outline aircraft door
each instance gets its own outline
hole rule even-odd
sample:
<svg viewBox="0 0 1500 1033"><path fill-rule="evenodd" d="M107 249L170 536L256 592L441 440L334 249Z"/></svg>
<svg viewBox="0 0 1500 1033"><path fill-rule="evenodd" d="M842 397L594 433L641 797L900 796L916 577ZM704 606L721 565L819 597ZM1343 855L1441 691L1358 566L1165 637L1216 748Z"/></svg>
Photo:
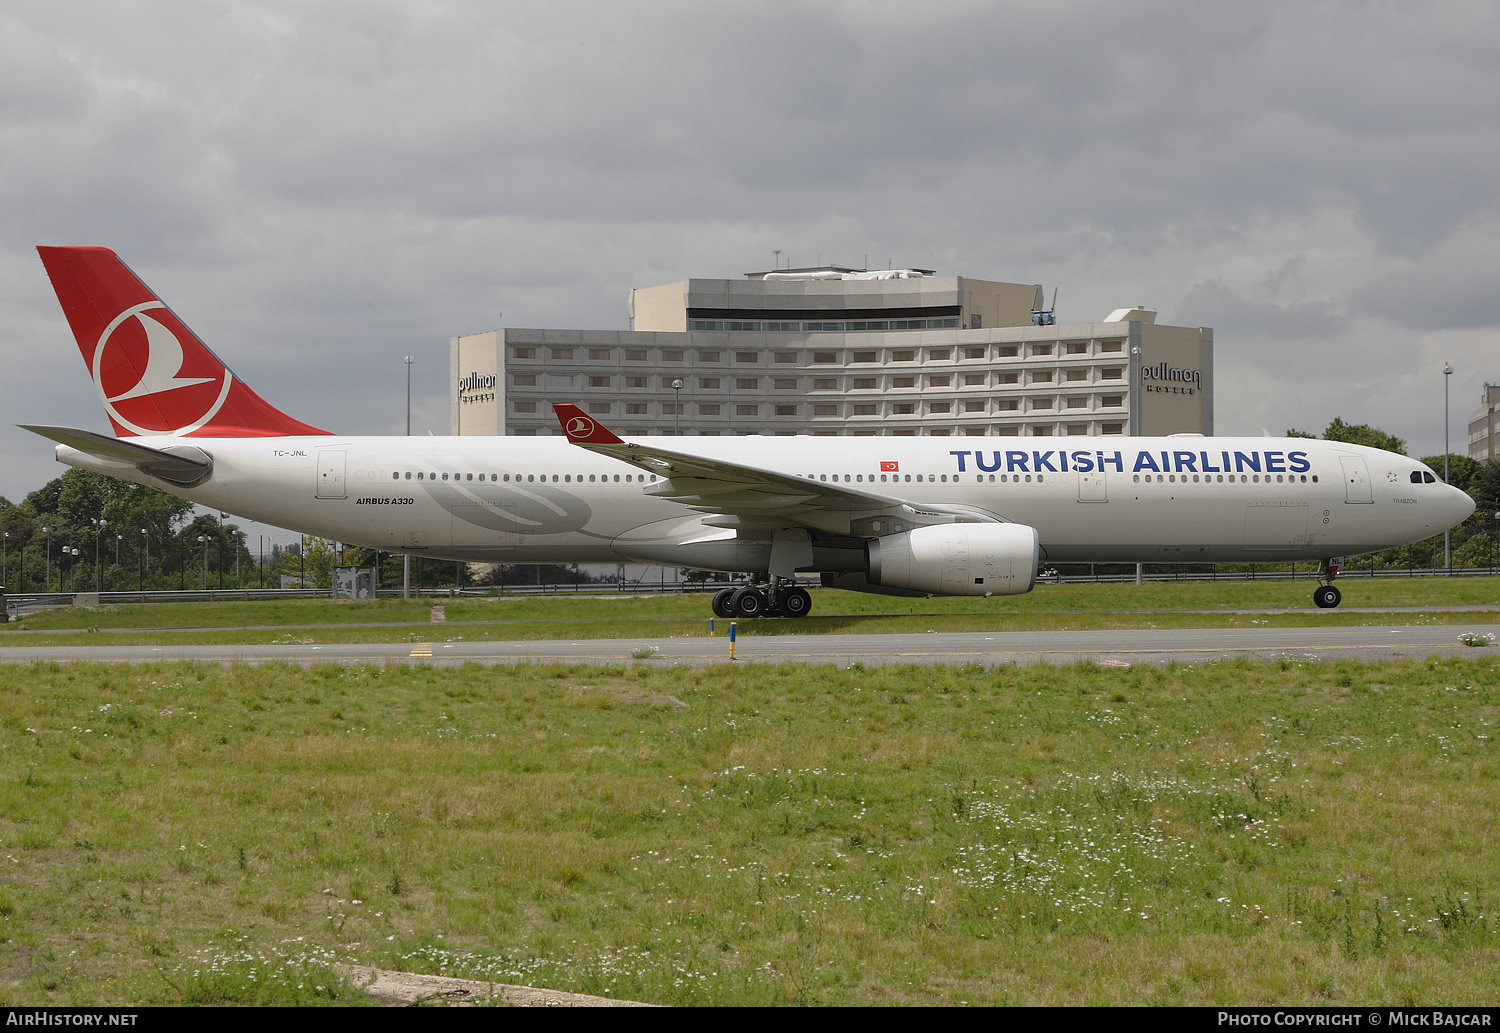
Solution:
<svg viewBox="0 0 1500 1033"><path fill-rule="evenodd" d="M1344 456L1339 457L1343 471L1346 491L1346 503L1373 503L1373 493L1366 462L1363 456Z"/></svg>
<svg viewBox="0 0 1500 1033"><path fill-rule="evenodd" d="M347 497L346 488L346 452L342 450L320 450L318 454L318 481L316 498L341 499Z"/></svg>
<svg viewBox="0 0 1500 1033"><path fill-rule="evenodd" d="M1087 472L1079 471L1077 475L1078 483L1078 502L1108 502L1106 474L1105 470L1101 468Z"/></svg>

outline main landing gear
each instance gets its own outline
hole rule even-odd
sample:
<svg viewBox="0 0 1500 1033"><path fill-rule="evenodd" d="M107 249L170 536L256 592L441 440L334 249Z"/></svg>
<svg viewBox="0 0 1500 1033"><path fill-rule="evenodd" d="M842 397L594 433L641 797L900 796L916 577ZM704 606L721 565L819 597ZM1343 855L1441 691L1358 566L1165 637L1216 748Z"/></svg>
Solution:
<svg viewBox="0 0 1500 1033"><path fill-rule="evenodd" d="M773 579L771 583L720 590L713 598L712 607L715 616L726 619L777 616L799 618L807 615L811 608L811 597L807 591L790 583L776 584Z"/></svg>
<svg viewBox="0 0 1500 1033"><path fill-rule="evenodd" d="M1341 603L1341 591L1332 584L1342 565L1343 557L1335 557L1323 560L1319 567L1320 586L1314 591L1313 597L1316 607L1327 609L1335 608Z"/></svg>

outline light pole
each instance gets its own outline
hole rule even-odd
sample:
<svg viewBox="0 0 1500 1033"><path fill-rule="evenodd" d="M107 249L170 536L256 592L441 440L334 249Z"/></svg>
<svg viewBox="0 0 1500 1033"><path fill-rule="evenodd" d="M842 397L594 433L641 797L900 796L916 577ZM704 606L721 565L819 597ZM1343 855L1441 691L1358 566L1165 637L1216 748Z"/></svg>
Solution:
<svg viewBox="0 0 1500 1033"><path fill-rule="evenodd" d="M44 591L51 591L50 570L50 526L44 526L43 529L46 539L47 544L46 549L45 576L45 586Z"/></svg>
<svg viewBox="0 0 1500 1033"><path fill-rule="evenodd" d="M115 564L117 567L120 562L120 545L123 539L123 535L117 533Z"/></svg>
<svg viewBox="0 0 1500 1033"><path fill-rule="evenodd" d="M1444 466L1444 482L1451 485L1449 450L1449 390L1450 378L1454 371L1450 364L1445 362L1444 371L1445 405L1445 443ZM1444 531L1444 565L1451 575L1451 529Z"/></svg>
<svg viewBox="0 0 1500 1033"><path fill-rule="evenodd" d="M99 549L100 539L107 522L104 517L92 518L90 520L95 530L95 561L96 583L96 592L102 591L102 571L99 565Z"/></svg>
<svg viewBox="0 0 1500 1033"><path fill-rule="evenodd" d="M75 546L70 549L65 547L64 554L72 556L69 568L69 592L72 593L75 587L76 563L81 551Z"/></svg>
<svg viewBox="0 0 1500 1033"><path fill-rule="evenodd" d="M203 545L202 582L202 589L206 591L207 585L207 574L208 544L211 539L211 535L199 535L196 540Z"/></svg>
<svg viewBox="0 0 1500 1033"><path fill-rule="evenodd" d="M407 373L406 431L408 437L411 433L411 369L414 357L406 356L404 360ZM408 553L403 555L403 600L410 600L411 564L411 557Z"/></svg>
<svg viewBox="0 0 1500 1033"><path fill-rule="evenodd" d="M149 569L149 537L147 528L141 528L141 532L143 536L143 554L144 560L140 577L140 589L144 592L144 574L145 570Z"/></svg>
<svg viewBox="0 0 1500 1033"><path fill-rule="evenodd" d="M6 567L8 548L8 538L9 536L8 531L3 533L3 538L0 538L0 588L5 586L7 575Z"/></svg>
<svg viewBox="0 0 1500 1033"><path fill-rule="evenodd" d="M680 418L681 410L680 393L684 385L684 381L680 378L674 378L670 385L674 391L674 436L680 436Z"/></svg>

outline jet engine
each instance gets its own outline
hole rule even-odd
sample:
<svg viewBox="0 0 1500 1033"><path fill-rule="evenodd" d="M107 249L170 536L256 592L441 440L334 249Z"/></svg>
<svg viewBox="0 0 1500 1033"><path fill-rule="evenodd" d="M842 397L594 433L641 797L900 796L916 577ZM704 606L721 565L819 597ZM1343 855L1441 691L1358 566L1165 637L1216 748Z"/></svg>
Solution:
<svg viewBox="0 0 1500 1033"><path fill-rule="evenodd" d="M938 595L961 596L1015 595L1028 592L1034 587L1040 552L1039 537L1035 527L1012 523L958 523L920 527L911 531L867 540L867 578L870 584Z"/></svg>

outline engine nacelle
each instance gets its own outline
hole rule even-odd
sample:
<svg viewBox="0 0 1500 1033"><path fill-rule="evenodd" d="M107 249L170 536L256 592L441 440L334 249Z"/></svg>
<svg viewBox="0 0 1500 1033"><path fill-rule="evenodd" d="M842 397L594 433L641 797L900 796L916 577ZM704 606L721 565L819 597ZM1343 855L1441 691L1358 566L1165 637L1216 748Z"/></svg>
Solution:
<svg viewBox="0 0 1500 1033"><path fill-rule="evenodd" d="M1040 553L1039 537L1035 527L1012 523L957 523L929 526L866 541L868 579L871 584L938 595L965 596L1012 595L1028 593L1034 586Z"/></svg>

